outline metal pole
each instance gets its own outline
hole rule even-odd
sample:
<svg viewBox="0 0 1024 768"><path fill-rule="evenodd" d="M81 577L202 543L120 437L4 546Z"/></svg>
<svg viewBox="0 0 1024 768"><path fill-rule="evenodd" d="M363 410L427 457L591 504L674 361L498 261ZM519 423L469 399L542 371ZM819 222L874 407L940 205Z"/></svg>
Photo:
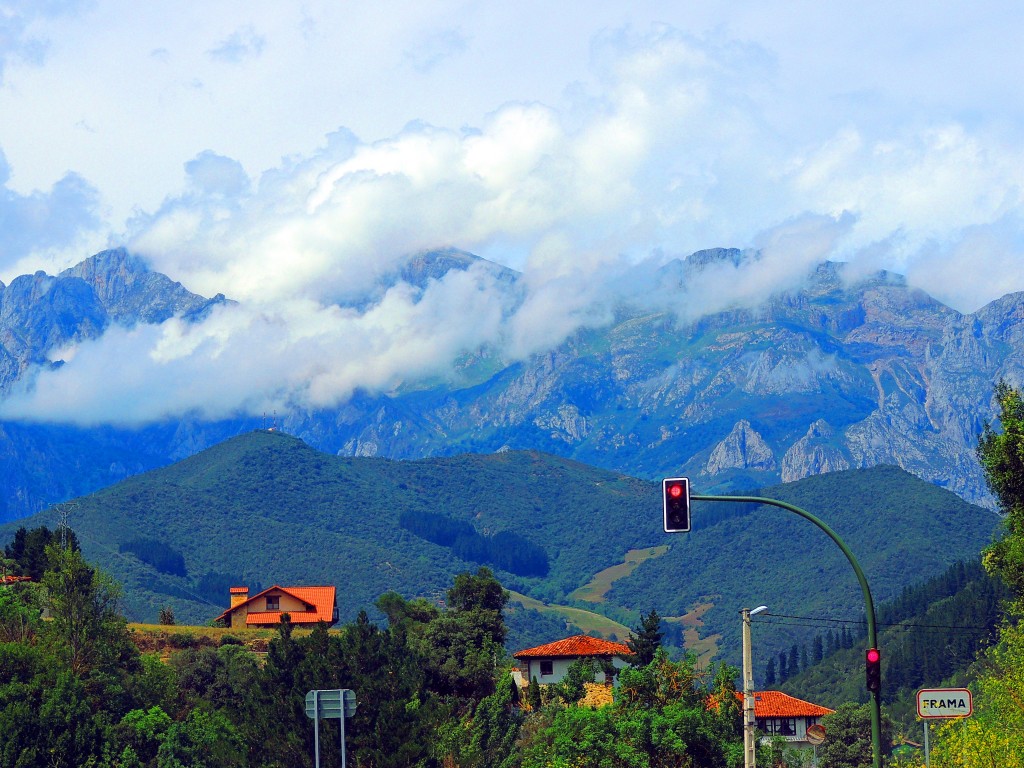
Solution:
<svg viewBox="0 0 1024 768"><path fill-rule="evenodd" d="M718 501L765 504L779 507L799 515L815 524L838 545L852 566L859 582L864 596L867 623L869 648L877 648L877 640L874 605L869 586L863 571L852 552L837 534L821 520L805 510L785 502L761 497L743 496L718 496L690 495L691 500L702 501ZM872 692L871 699L872 706L871 717L873 768L882 768L881 755L881 731L880 700L878 692Z"/></svg>
<svg viewBox="0 0 1024 768"><path fill-rule="evenodd" d="M925 764L926 768L930 768L930 758L929 735L929 720L923 720L924 730L924 744Z"/></svg>
<svg viewBox="0 0 1024 768"><path fill-rule="evenodd" d="M342 706L341 717L339 718L340 724L340 738L341 760L341 768L346 768L346 755L345 732L345 722L346 718L344 708L344 692L342 692Z"/></svg>
<svg viewBox="0 0 1024 768"><path fill-rule="evenodd" d="M744 736L744 768L756 768L756 759L754 735L754 704L751 637L751 620L749 608L743 608L741 612L742 620L742 652L743 674L743 714Z"/></svg>
<svg viewBox="0 0 1024 768"><path fill-rule="evenodd" d="M320 757L319 734L319 717L320 713L319 706L319 690L314 690L313 694L315 733L315 768L320 768Z"/></svg>

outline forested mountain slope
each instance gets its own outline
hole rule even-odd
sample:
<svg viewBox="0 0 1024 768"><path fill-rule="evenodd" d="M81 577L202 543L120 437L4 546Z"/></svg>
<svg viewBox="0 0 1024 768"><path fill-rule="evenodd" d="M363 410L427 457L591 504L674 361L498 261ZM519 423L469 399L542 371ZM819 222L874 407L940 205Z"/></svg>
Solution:
<svg viewBox="0 0 1024 768"><path fill-rule="evenodd" d="M779 612L823 611L838 618L856 618L862 609L859 588L841 552L813 525L779 509L702 502L694 508L694 533L669 535L662 531L660 485L539 452L508 452L407 461L330 456L280 432L252 431L170 466L135 476L80 500L69 518L86 554L124 584L129 617L153 621L160 608L170 604L180 621L207 622L226 608L227 586L329 583L339 586L341 617L349 620L388 589L409 597L438 598L455 573L487 564L508 588L549 602L570 604L609 615L632 627L641 611L679 617L701 604L713 606L704 615L701 636L723 635L719 645L730 658L738 646L737 610L745 605L766 602ZM823 475L763 490L763 494L806 506L841 534L859 556L879 600L896 597L903 588L974 553L990 539L995 516L892 466ZM622 561L628 551L649 547L654 555L614 582L604 598L589 602L569 596L599 572ZM19 521L27 526L56 524L52 514ZM0 543L14 532L15 524L0 528Z"/></svg>

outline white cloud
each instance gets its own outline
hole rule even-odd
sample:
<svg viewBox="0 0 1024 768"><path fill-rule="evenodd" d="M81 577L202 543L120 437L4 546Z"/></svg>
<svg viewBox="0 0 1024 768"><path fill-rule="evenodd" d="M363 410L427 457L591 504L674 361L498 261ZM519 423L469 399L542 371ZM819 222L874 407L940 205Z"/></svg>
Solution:
<svg viewBox="0 0 1024 768"><path fill-rule="evenodd" d="M66 266L62 262L73 252L80 258L83 249L102 242L102 237L97 237L99 228L99 196L97 190L77 174L69 173L59 180L47 191L35 190L24 196L8 188L9 169L0 150L0 269L9 279L44 266Z"/></svg>
<svg viewBox="0 0 1024 768"><path fill-rule="evenodd" d="M1011 118L1020 83L1003 72L973 72L968 58L953 72L942 50L903 52L905 34L923 14L936 41L1003 40L997 4L992 17L972 23L959 12L940 14L957 36L922 11L893 11L879 22L880 4L835 19L811 3L799 14L775 7L695 4L693 9L621 12L587 3L588 16L538 3L519 9L472 3L406 4L392 10L313 3L302 13L275 3L228 3L217 12L192 10L161 28L140 14L138 35L126 37L117 15L134 11L110 0L85 16L99 39L49 24L57 44L45 69L18 72L17 87L0 90L0 141L33 170L11 175L7 200L20 205L48 186L25 184L42 167L66 184L64 228L24 230L19 259L50 235L65 246L96 223L96 189L110 190L112 169L119 169L118 193L138 204L127 228L130 245L160 269L201 294L225 293L243 303L201 324L115 333L77 349L74 362L40 377L36 394L16 401L23 413L79 412L130 421L199 408L218 414L291 402L312 406L339 402L360 386L380 392L420 377L447 375L457 357L484 345L511 360L552 347L577 329L607 323L615 301L645 299L692 316L757 301L801 281L821 259L852 259L856 269L893 268L960 309L971 309L1020 284L1024 174L1021 129ZM410 253L451 244L524 271L517 293L481 275L451 276L422 292L398 287L362 313L336 307L373 288ZM739 268L724 264L707 270L685 287L686 301L661 296L644 281L659 260L715 245L759 248L763 256ZM103 366L116 359L146 360L110 401L129 413L118 418L88 391L101 385ZM40 145L64 148L88 169L69 177ZM38 120L49 109L92 130L64 132L60 120ZM944 105L942 83L928 75L929 61L944 74L956 99ZM98 88L96 82L126 68L123 81ZM126 40L117 57L106 55L114 38ZM675 15L672 25L648 23L661 14ZM81 73L81 57L92 56L93 73ZM192 377L204 378L198 387L173 386ZM990 118L985 105L1003 93ZM61 406L60 390L78 394Z"/></svg>
<svg viewBox="0 0 1024 768"><path fill-rule="evenodd" d="M237 29L207 52L212 59L222 62L236 64L250 57L257 57L262 53L266 43L266 38L256 33L255 29L250 24Z"/></svg>

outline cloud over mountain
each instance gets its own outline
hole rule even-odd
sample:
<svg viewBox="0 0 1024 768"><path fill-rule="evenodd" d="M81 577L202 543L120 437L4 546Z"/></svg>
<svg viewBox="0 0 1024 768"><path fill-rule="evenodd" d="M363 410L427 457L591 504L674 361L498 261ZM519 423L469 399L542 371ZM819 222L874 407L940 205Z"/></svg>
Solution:
<svg viewBox="0 0 1024 768"><path fill-rule="evenodd" d="M113 332L67 351L68 365L41 374L8 412L36 416L143 421L197 409L211 416L287 403L316 407L342 402L356 390L384 391L418 379L455 375L456 361L483 348L507 362L553 348L579 329L607 324L619 303L671 310L687 320L732 306L755 306L776 292L798 286L822 259L850 261L856 273L891 268L958 309L968 310L1020 286L1017 265L1024 242L1024 155L1013 131L941 111L903 122L871 93L829 91L833 103L801 108L801 124L785 111L797 101L791 88L814 77L792 74L792 52L721 27L700 35L669 25L618 26L606 25L590 37L587 76L562 82L559 96L542 100L494 96L489 112L461 122L415 121L383 138L363 139L340 123L316 149L288 154L275 164L255 163L247 141L214 140L193 149L181 188L133 214L123 238L156 269L208 296L222 291L240 303L220 308L197 326L170 321L158 327ZM265 66L293 67L297 50L314 54L323 26L263 7L256 16L207 27L201 41L156 48L159 36L147 29L147 67L175 70L160 98L176 106L181 125L191 125L194 90L215 101ZM23 237L9 238L6 264L72 245L97 229L98 190L80 176L68 175L47 193L0 188L0 206ZM421 77L451 77L447 67L469 63L484 37L479 26L438 19L402 39L401 60ZM372 304L360 303L411 255L451 244L522 272L514 288L483 268L453 273L420 287L398 284ZM684 285L651 283L656 268L687 253L719 244L759 251L759 258L704 269ZM103 372L123 360L138 361L118 383ZM52 212L41 218L22 215L31 201ZM259 106L250 90L251 100L231 114L246 115ZM327 109L331 94L308 93ZM153 123L153 144L159 143L163 126ZM231 127L225 113L209 123Z"/></svg>

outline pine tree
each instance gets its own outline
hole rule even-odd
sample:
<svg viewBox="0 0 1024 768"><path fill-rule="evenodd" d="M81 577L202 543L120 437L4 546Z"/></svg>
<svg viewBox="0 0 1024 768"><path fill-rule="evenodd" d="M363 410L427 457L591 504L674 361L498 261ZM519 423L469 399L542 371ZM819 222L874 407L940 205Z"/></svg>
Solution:
<svg viewBox="0 0 1024 768"><path fill-rule="evenodd" d="M815 636L813 643L812 658L814 664L818 664L823 660L824 654L823 641L822 636L819 634Z"/></svg>
<svg viewBox="0 0 1024 768"><path fill-rule="evenodd" d="M626 660L634 666L645 666L653 661L664 634L660 629L661 620L655 609L645 616L641 615L640 626L634 628L632 637L626 642L632 653Z"/></svg>
<svg viewBox="0 0 1024 768"><path fill-rule="evenodd" d="M527 702L531 710L535 712L541 708L542 702L540 686L536 676L533 676L528 686L527 695Z"/></svg>
<svg viewBox="0 0 1024 768"><path fill-rule="evenodd" d="M783 683L789 678L789 672L787 666L787 659L785 651L779 653L778 660L779 658L779 675L778 673L779 683Z"/></svg>
<svg viewBox="0 0 1024 768"><path fill-rule="evenodd" d="M776 685L776 666L774 657L770 657L765 670L765 687L771 687Z"/></svg>

